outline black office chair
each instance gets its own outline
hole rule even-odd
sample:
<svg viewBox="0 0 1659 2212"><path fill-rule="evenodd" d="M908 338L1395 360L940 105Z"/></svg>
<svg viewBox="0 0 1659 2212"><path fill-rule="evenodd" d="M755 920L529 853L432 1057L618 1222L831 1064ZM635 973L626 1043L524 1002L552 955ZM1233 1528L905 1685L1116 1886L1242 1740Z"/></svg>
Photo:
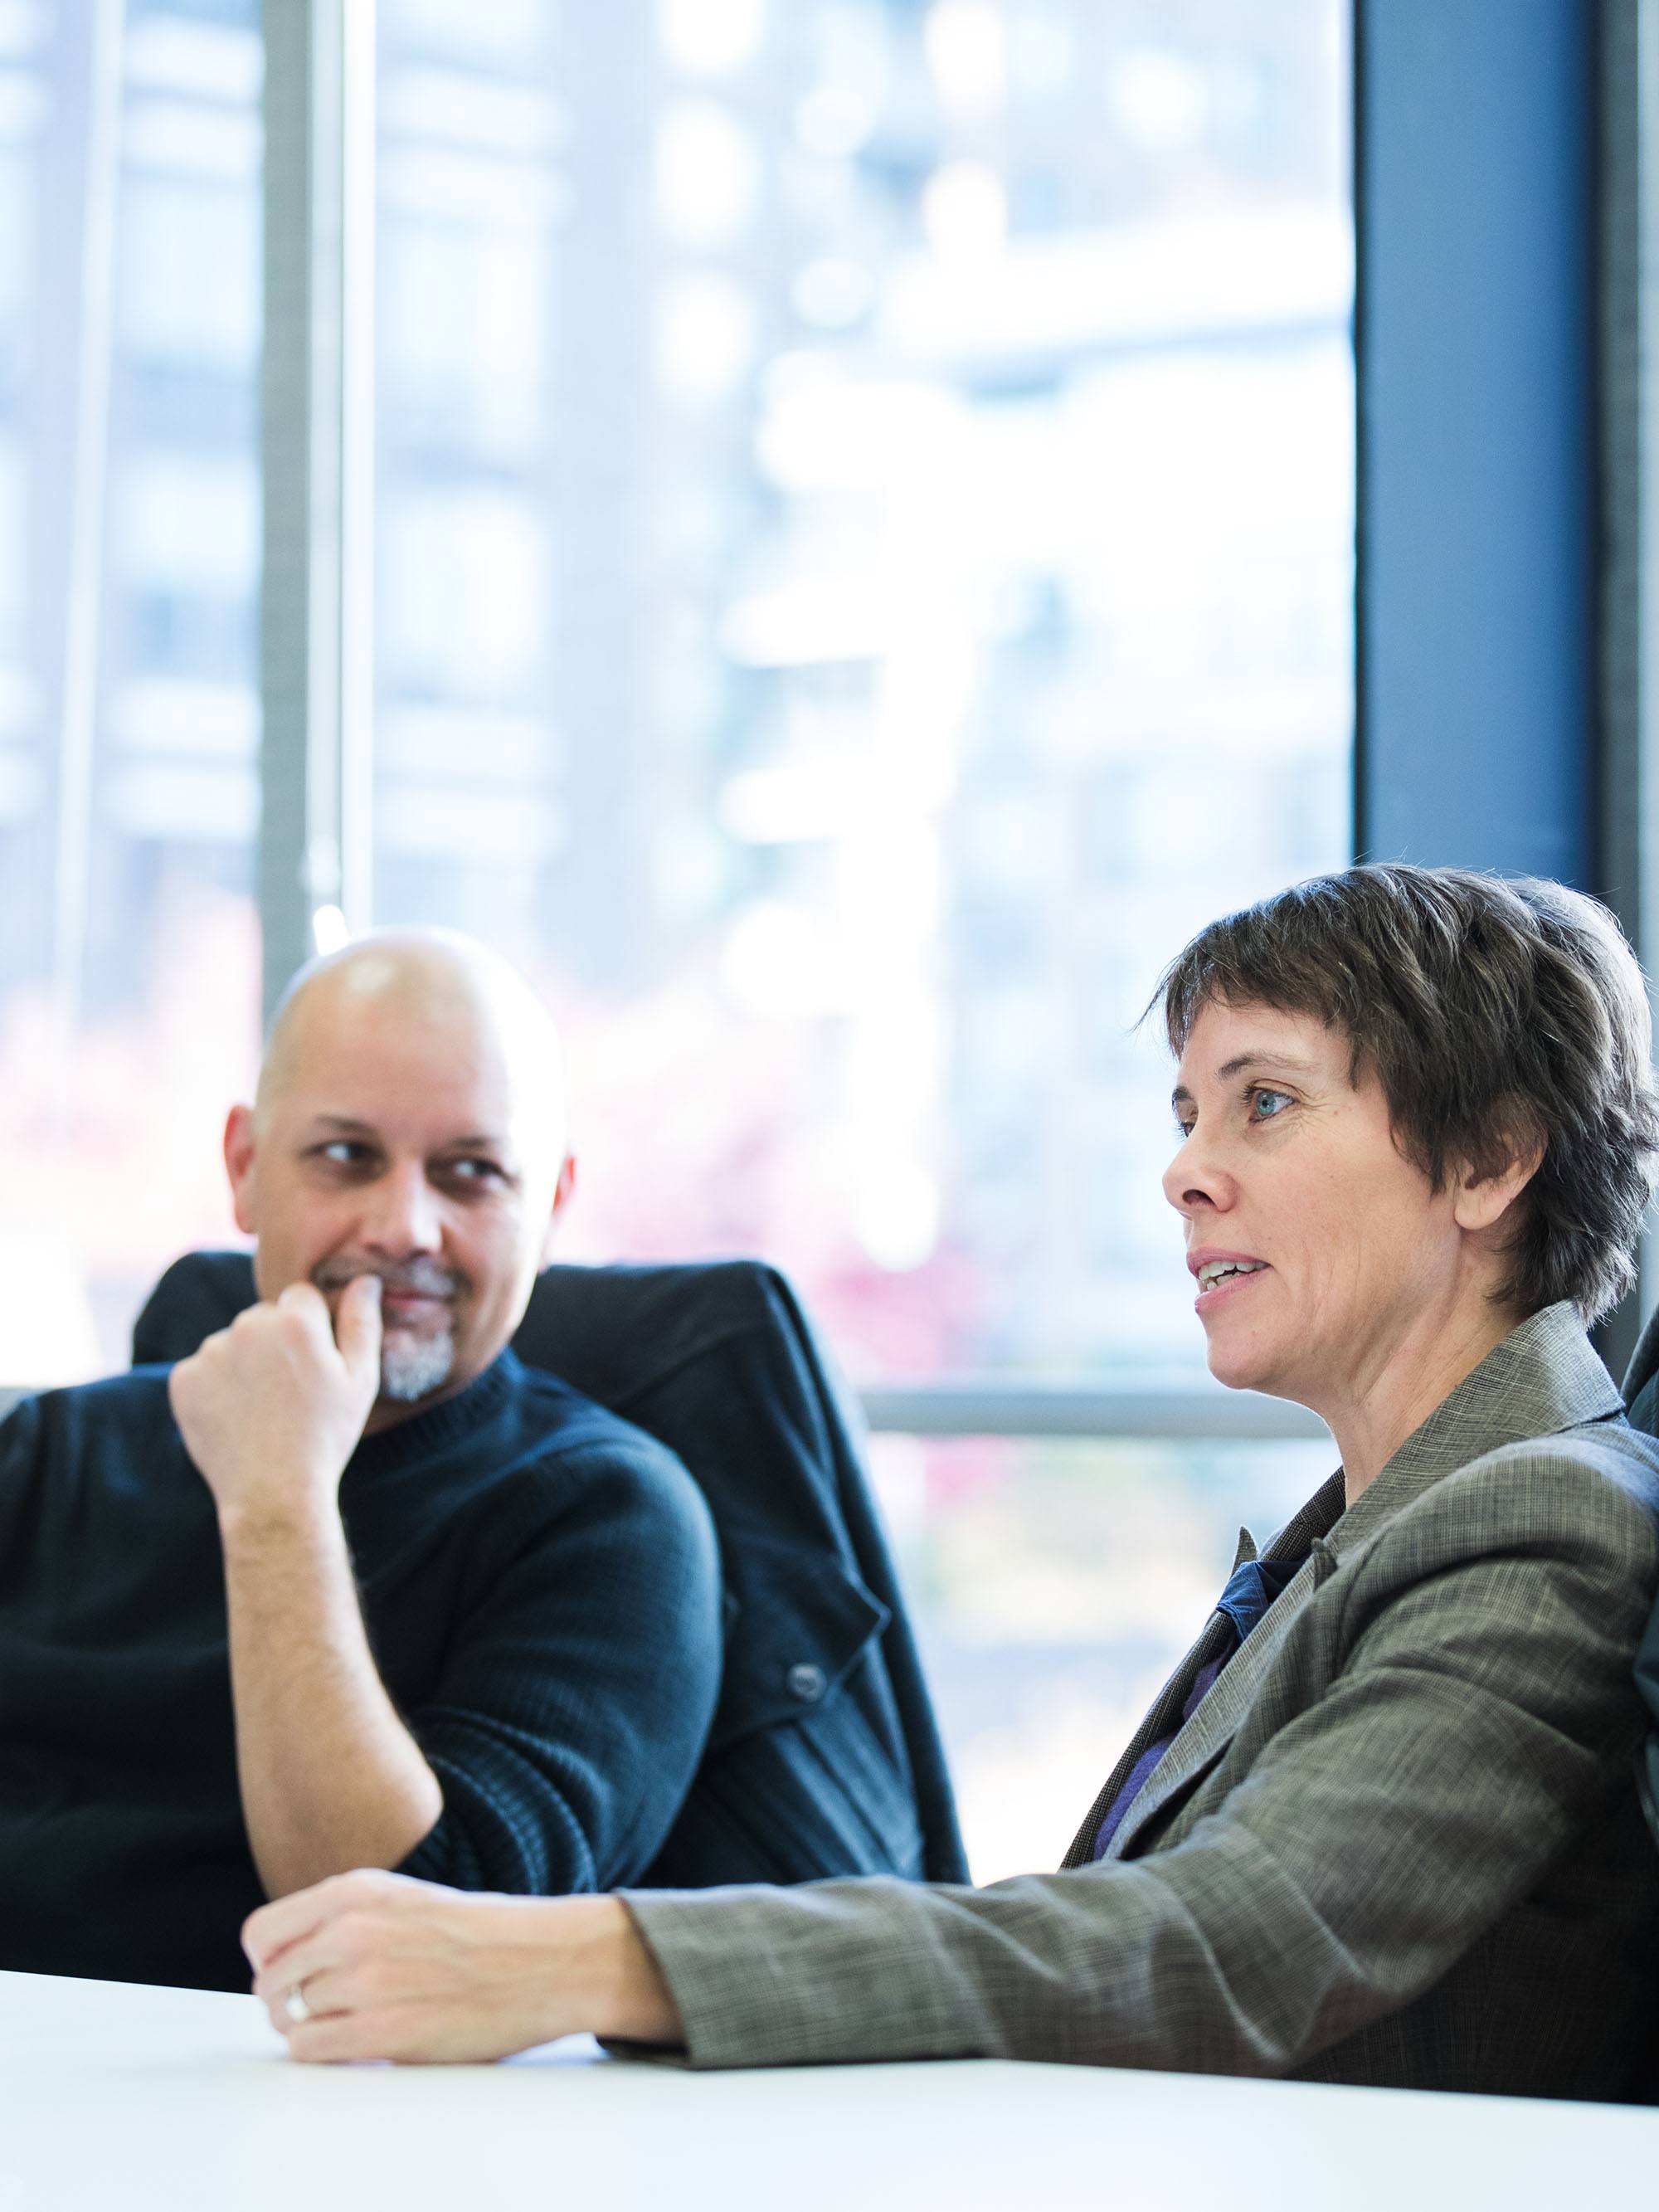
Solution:
<svg viewBox="0 0 1659 2212"><path fill-rule="evenodd" d="M513 1348L526 1364L549 1371L668 1445L702 1486L720 1546L728 1619L722 1689L706 1753L684 1808L644 1885L699 1887L732 1881L793 1882L831 1875L886 1873L934 1881L966 1881L967 1869L944 1756L897 1579L876 1511L859 1440L861 1427L787 1279L762 1262L737 1261L665 1267L550 1267L538 1278ZM241 1252L200 1252L184 1256L163 1274L134 1327L134 1364L166 1364L184 1357L255 1298L251 1257Z"/></svg>

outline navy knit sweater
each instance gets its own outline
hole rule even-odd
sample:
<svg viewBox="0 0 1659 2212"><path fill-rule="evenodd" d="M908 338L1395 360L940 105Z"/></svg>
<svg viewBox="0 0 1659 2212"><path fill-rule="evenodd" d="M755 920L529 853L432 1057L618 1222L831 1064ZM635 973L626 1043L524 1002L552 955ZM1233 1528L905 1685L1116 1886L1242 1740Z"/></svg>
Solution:
<svg viewBox="0 0 1659 2212"><path fill-rule="evenodd" d="M372 1646L384 1681L441 1784L445 1808L404 1870L463 1887L551 1893L604 1888L638 1878L655 1855L696 1771L719 1690L720 1596L715 1540L701 1494L677 1459L650 1438L507 1353L458 1396L362 1442L346 1470L339 1494ZM222 1558L212 1500L172 1420L162 1368L27 1401L0 1428L0 1968L231 1989L248 1985L237 1930L262 1896L242 1825L235 1770Z"/></svg>

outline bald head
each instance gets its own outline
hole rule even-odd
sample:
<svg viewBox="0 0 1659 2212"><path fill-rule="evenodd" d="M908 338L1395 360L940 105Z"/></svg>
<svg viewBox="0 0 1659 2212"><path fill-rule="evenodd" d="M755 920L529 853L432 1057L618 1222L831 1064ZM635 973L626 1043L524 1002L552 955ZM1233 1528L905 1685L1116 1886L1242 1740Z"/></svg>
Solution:
<svg viewBox="0 0 1659 2212"><path fill-rule="evenodd" d="M517 971L490 950L456 933L388 929L309 963L291 983L272 1019L254 1103L232 1111L225 1147L239 1224L257 1238L256 1272L262 1297L307 1279L334 1298L356 1273L380 1275L386 1336L380 1425L409 1407L453 1394L495 1358L518 1323L569 1183L558 1037L548 1012Z"/></svg>
<svg viewBox="0 0 1659 2212"><path fill-rule="evenodd" d="M515 968L489 947L453 931L406 928L374 931L302 966L285 989L269 1025L254 1104L262 1115L305 1061L307 1041L340 1025L392 1024L429 1036L436 1051L446 1031L454 1048L496 1052L525 1091L525 1103L563 1150L562 1059L551 1014Z"/></svg>

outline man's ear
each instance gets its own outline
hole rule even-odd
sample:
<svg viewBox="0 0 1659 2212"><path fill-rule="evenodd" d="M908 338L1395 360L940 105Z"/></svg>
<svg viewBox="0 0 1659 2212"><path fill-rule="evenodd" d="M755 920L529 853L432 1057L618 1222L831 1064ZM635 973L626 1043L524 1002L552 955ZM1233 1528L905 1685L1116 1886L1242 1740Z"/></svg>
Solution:
<svg viewBox="0 0 1659 2212"><path fill-rule="evenodd" d="M550 1263L558 1224L558 1217L574 1197L577 1182L577 1164L574 1154L567 1154L562 1163L556 1182L550 1212L538 1265L543 1267Z"/></svg>
<svg viewBox="0 0 1659 2212"><path fill-rule="evenodd" d="M253 1109L240 1103L230 1109L223 1135L223 1157L231 1191L234 1215L238 1228L243 1234L255 1234L253 1176L255 1152Z"/></svg>
<svg viewBox="0 0 1659 2212"><path fill-rule="evenodd" d="M1460 1227L1471 1231L1486 1231L1502 1224L1541 1165L1546 1148L1542 1139L1534 1137L1513 1146L1504 1165L1476 1181L1469 1179L1466 1170L1460 1170L1455 1182L1454 1216Z"/></svg>

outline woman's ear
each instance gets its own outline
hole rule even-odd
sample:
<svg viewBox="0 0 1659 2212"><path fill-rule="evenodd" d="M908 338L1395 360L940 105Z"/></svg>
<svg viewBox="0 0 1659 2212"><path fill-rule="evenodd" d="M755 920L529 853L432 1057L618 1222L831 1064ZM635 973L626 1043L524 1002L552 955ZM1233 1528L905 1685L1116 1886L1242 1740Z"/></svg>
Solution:
<svg viewBox="0 0 1659 2212"><path fill-rule="evenodd" d="M1501 1164L1474 1178L1467 1169L1460 1169L1453 1179L1454 1217L1461 1227L1472 1231L1487 1231L1498 1225L1518 1200L1542 1164L1547 1146L1541 1137L1533 1134L1517 1135L1508 1147Z"/></svg>

